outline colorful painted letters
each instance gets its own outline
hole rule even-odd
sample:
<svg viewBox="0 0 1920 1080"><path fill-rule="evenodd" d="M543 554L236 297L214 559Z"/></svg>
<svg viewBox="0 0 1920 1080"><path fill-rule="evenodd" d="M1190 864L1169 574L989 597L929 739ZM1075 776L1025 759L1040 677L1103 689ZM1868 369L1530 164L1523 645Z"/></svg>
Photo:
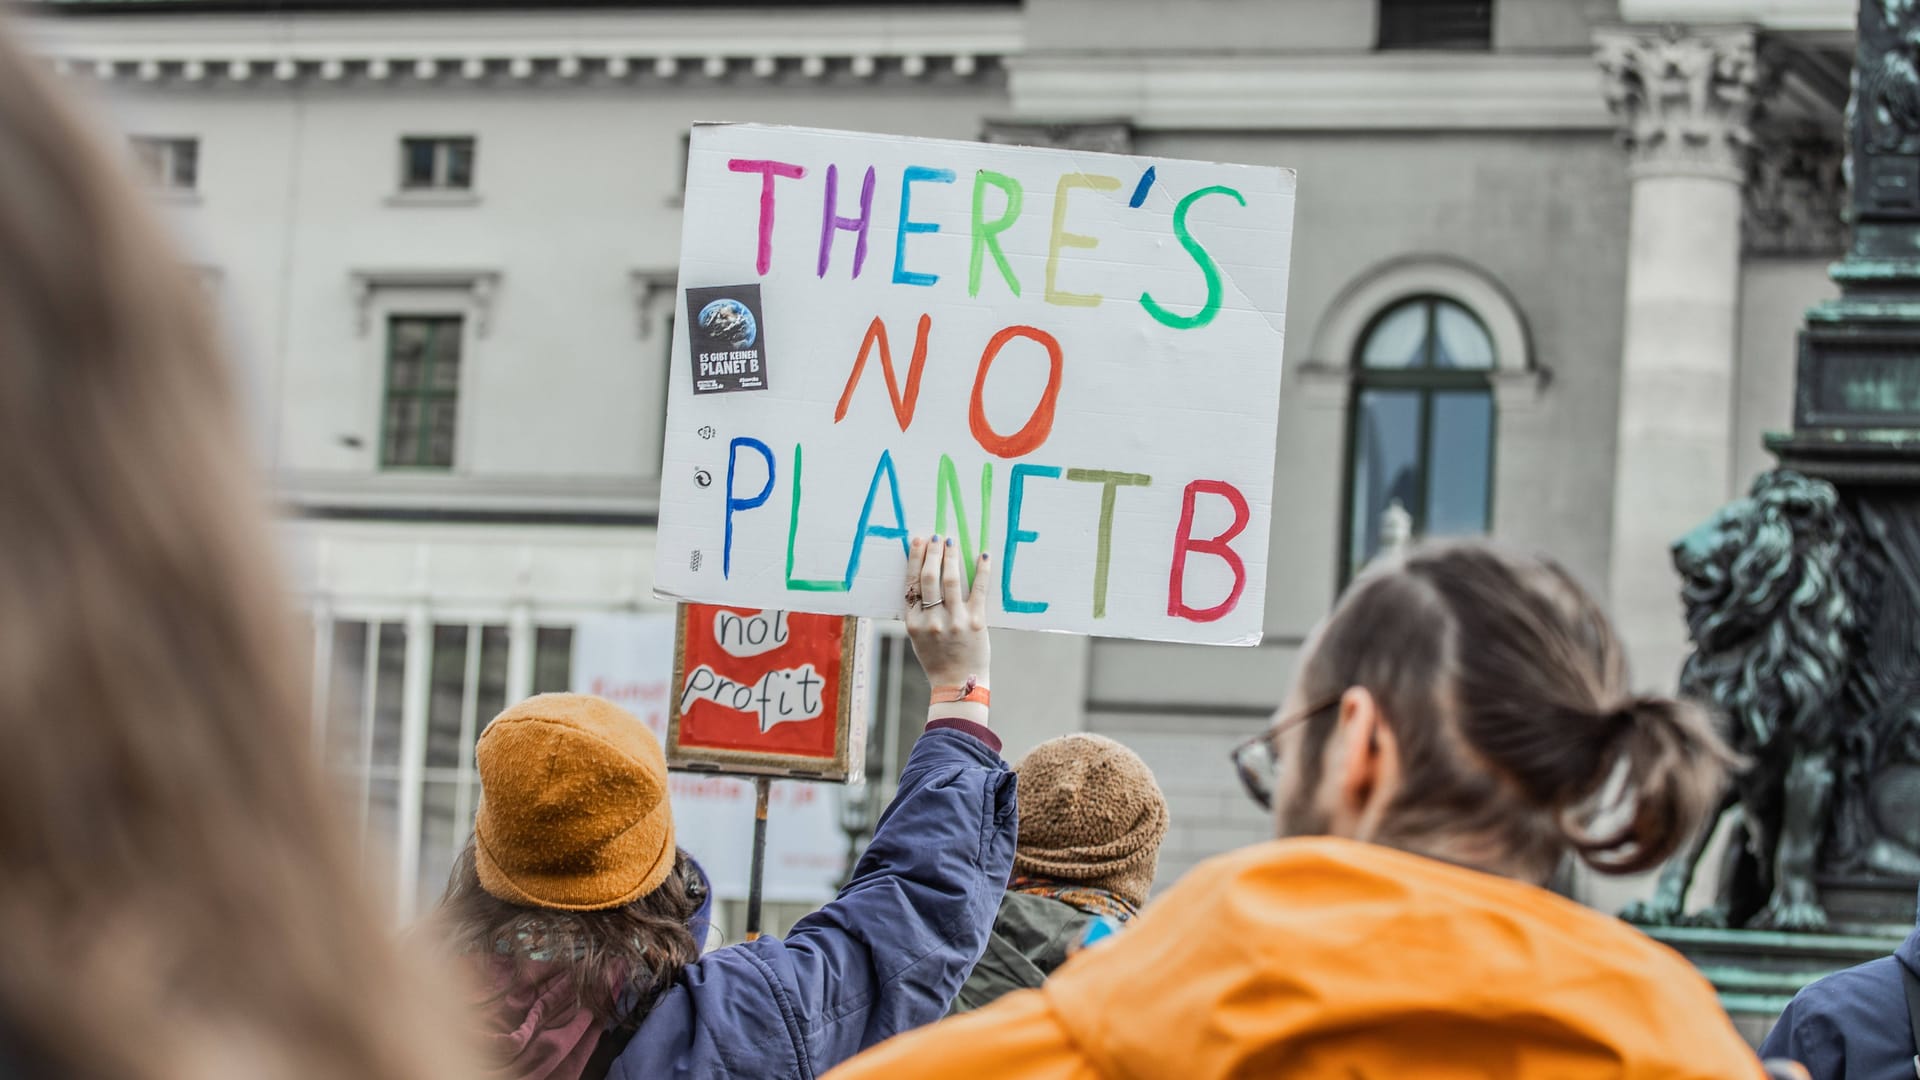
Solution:
<svg viewBox="0 0 1920 1080"><path fill-rule="evenodd" d="M1212 643L1251 644L1261 635L1294 184L1290 170L765 127L700 125L690 145L680 285L698 293L674 339L655 584L664 596L745 608L870 615L898 614L910 537L930 532L957 549L970 588L991 573L995 625ZM706 363L754 362L758 383L694 385L690 339L697 328Z"/></svg>

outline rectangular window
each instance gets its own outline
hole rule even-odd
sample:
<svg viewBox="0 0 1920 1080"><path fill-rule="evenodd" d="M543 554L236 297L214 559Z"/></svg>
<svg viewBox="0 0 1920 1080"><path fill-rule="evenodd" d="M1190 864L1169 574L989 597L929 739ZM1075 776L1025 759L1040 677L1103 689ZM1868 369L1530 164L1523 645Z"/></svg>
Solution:
<svg viewBox="0 0 1920 1080"><path fill-rule="evenodd" d="M383 417L381 461L382 467L449 469L453 465L464 324L462 316L393 315L388 324L386 387Z"/></svg>
<svg viewBox="0 0 1920 1080"><path fill-rule="evenodd" d="M1414 49L1485 51L1492 48L1492 18L1493 0L1379 0L1379 48L1383 50Z"/></svg>
<svg viewBox="0 0 1920 1080"><path fill-rule="evenodd" d="M432 190L465 191L472 189L476 152L476 138L469 136L437 137L406 137L401 140L401 188L410 191Z"/></svg>
<svg viewBox="0 0 1920 1080"><path fill-rule="evenodd" d="M406 627L400 622L337 620L332 625L328 683L321 722L328 764L345 783L361 827L364 865L375 880L389 880L390 857L398 844L404 778L419 764L417 862L398 888L412 890L412 911L429 911L445 889L454 861L468 838L480 790L473 755L478 733L506 706L507 632L505 625L441 624L431 627L429 700L422 762L401 761Z"/></svg>
<svg viewBox="0 0 1920 1080"><path fill-rule="evenodd" d="M418 850L419 863L414 874L417 912L430 911L446 888L455 862L469 836L480 792L473 754L479 733L506 706L507 628L472 624L439 624L434 626Z"/></svg>
<svg viewBox="0 0 1920 1080"><path fill-rule="evenodd" d="M194 138L136 136L131 139L132 148L143 172L152 184L166 191L191 192L197 189L198 167L198 140Z"/></svg>

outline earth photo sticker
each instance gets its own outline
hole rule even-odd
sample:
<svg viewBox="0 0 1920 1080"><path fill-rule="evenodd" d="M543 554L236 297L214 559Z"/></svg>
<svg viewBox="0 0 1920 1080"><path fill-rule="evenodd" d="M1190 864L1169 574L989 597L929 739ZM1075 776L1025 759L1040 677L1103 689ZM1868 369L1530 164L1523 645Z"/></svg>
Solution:
<svg viewBox="0 0 1920 1080"><path fill-rule="evenodd" d="M759 283L728 286L687 289L688 321L694 392L700 394L766 389L765 334Z"/></svg>

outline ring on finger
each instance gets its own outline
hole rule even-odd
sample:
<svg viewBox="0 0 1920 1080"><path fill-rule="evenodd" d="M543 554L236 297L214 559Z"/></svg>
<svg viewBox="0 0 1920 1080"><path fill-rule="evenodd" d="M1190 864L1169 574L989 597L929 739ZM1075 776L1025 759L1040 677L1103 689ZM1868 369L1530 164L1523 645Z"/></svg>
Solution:
<svg viewBox="0 0 1920 1080"><path fill-rule="evenodd" d="M939 606L945 603L944 597L928 602L922 602L920 605L923 610L929 610Z"/></svg>

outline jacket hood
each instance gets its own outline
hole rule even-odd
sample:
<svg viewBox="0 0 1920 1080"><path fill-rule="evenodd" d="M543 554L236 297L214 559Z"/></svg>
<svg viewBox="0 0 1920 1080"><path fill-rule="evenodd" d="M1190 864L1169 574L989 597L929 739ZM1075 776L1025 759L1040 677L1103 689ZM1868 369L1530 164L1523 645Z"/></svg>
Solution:
<svg viewBox="0 0 1920 1080"><path fill-rule="evenodd" d="M1373 845L1329 839L1272 841L1202 864L1122 931L1119 946L1090 950L1058 970L1042 991L1068 1038L1101 1076L1203 1078L1262 1075L1369 1077L1428 1075L1442 1061L1451 1076L1758 1078L1759 1063L1723 1012L1710 985L1682 957L1625 924L1533 886Z"/></svg>
<svg viewBox="0 0 1920 1080"><path fill-rule="evenodd" d="M685 859L697 877L702 895L700 904L694 915L689 921L688 926L698 948L703 954L717 945L712 935L714 898L711 882L703 866L688 853Z"/></svg>
<svg viewBox="0 0 1920 1080"><path fill-rule="evenodd" d="M566 970L549 962L522 960L517 971L511 956L490 956L485 972L491 995L486 1000L486 1038L493 1060L504 1065L501 1075L523 1080L578 1080L602 1035L590 1011L578 1007Z"/></svg>
<svg viewBox="0 0 1920 1080"><path fill-rule="evenodd" d="M1894 952L1900 963L1920 975L1920 928L1915 928Z"/></svg>

